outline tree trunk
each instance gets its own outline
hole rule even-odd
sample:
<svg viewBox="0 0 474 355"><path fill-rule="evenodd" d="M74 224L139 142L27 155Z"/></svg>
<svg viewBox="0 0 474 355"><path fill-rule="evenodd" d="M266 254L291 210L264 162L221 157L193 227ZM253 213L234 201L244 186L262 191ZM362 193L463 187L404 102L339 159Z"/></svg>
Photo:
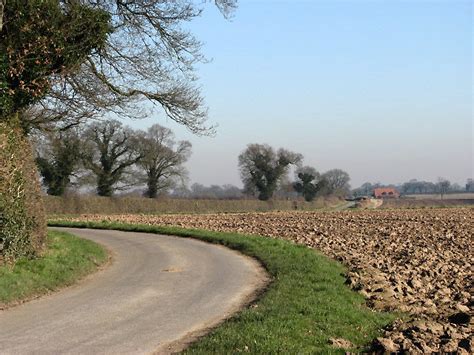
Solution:
<svg viewBox="0 0 474 355"><path fill-rule="evenodd" d="M110 197L113 195L114 190L113 186L112 179L109 175L106 174L102 174L98 176L97 189L97 193L99 196Z"/></svg>
<svg viewBox="0 0 474 355"><path fill-rule="evenodd" d="M158 189L157 187L158 183L158 179L156 176L152 175L151 176L150 175L150 173L147 179L147 189L145 193L145 196L149 198L156 198L158 194Z"/></svg>
<svg viewBox="0 0 474 355"><path fill-rule="evenodd" d="M2 31L3 25L3 19L4 9L6 4L6 0L0 0L0 31Z"/></svg>

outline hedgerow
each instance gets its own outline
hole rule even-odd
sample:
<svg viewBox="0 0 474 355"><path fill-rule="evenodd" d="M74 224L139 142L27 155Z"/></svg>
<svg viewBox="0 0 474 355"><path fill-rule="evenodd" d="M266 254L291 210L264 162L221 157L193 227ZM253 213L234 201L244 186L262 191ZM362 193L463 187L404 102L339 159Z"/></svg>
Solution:
<svg viewBox="0 0 474 355"><path fill-rule="evenodd" d="M8 120L0 122L0 262L13 263L20 257L29 257L38 254L41 250L44 244L46 236L46 222L38 176L30 144L20 127L20 122L16 116Z"/></svg>

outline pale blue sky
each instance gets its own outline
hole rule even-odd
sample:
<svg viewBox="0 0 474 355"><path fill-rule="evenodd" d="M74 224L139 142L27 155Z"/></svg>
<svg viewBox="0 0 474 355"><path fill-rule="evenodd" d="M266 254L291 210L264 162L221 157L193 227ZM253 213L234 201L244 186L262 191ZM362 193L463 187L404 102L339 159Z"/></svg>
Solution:
<svg viewBox="0 0 474 355"><path fill-rule="evenodd" d="M306 163L321 171L339 167L349 172L354 187L366 181L396 183L415 178L433 181L442 176L460 183L473 176L472 64L472 6L470 1L288 1L259 1L241 0L233 18L227 22L214 7L208 7L202 16L190 25L191 29L204 44L203 53L213 61L199 67L200 84L210 110L209 121L219 125L216 138L196 137L161 114L131 125L144 128L156 122L172 128L179 139L191 140L194 152L187 165L191 181L207 184L240 184L236 158L248 143L267 143L275 147L284 147L303 154Z"/></svg>

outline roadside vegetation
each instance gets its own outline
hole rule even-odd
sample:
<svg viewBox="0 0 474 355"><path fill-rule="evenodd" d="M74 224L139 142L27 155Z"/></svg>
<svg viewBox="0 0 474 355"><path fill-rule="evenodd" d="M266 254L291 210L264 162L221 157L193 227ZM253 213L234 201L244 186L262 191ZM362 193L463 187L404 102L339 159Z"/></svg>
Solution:
<svg viewBox="0 0 474 355"><path fill-rule="evenodd" d="M46 237L46 219L34 162L29 158L32 153L30 145L22 134L20 129L10 122L4 122L0 121L0 262L13 263L17 258L31 256L41 251Z"/></svg>
<svg viewBox="0 0 474 355"><path fill-rule="evenodd" d="M79 238L67 233L55 231L49 231L47 239L47 245L43 255L35 258L20 258L14 266L8 265L0 266L0 310L13 304L33 298L72 284L81 278L97 270L99 266L105 263L109 257L107 251L97 243Z"/></svg>
<svg viewBox="0 0 474 355"><path fill-rule="evenodd" d="M50 225L74 227L80 227L134 231L190 237L212 243L224 245L260 260L271 276L272 280L267 289L255 303L221 325L187 349L186 353L233 353L238 352L261 353L299 353L342 352L346 349L358 351L367 349L373 339L382 334L382 328L392 322L396 317L392 314L373 311L366 306L363 296L349 289L345 283L345 268L338 263L307 247L295 245L287 241L271 239L258 236L215 232L193 229L112 223L55 221Z"/></svg>

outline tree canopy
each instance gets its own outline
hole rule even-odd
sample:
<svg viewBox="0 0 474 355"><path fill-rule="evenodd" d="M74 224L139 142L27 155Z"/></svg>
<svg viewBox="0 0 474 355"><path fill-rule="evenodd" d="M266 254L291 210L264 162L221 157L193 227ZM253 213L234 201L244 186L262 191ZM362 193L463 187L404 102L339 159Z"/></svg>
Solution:
<svg viewBox="0 0 474 355"><path fill-rule="evenodd" d="M163 109L167 116L196 133L207 133L211 127L204 125L207 113L200 91L196 86L195 63L205 60L200 52L201 44L183 25L201 14L204 2L188 0L165 1L161 0L7 0L4 4L0 42L0 118L5 119L10 113L29 111L23 118L25 125L37 127L56 122L63 126L73 125L87 118L96 117L110 111L121 117L141 117L148 113L144 108L143 100L147 100ZM236 0L214 0L217 7L227 17L236 6Z"/></svg>
<svg viewBox="0 0 474 355"><path fill-rule="evenodd" d="M318 192L319 188L318 184L320 179L320 174L314 168L307 166L303 166L305 167L300 168L296 171L297 181L293 183L293 187L297 192L302 194L306 201L310 202L315 198Z"/></svg>
<svg viewBox="0 0 474 355"><path fill-rule="evenodd" d="M349 180L350 182L350 177L348 173L340 169L332 169L322 174L321 179L325 181L326 188L328 194L343 195L347 194L350 189Z"/></svg>
<svg viewBox="0 0 474 355"><path fill-rule="evenodd" d="M50 95L52 88L63 85L63 78L70 76L79 69L88 57L98 52L104 47L107 38L112 31L110 13L102 9L76 1L34 0L9 0L3 3L2 24L0 40L0 119L5 120L14 113L19 113L39 103Z"/></svg>
<svg viewBox="0 0 474 355"><path fill-rule="evenodd" d="M89 125L82 135L85 144L81 153L84 166L87 169L96 177L97 189L98 196L112 196L113 192L118 189L125 186L118 186L125 183L124 175L128 173L130 168L137 163L141 156L137 148L137 144L133 131L128 127L124 127L119 121L113 120L101 122L95 122Z"/></svg>
<svg viewBox="0 0 474 355"><path fill-rule="evenodd" d="M57 133L49 132L41 137L36 145L37 145L36 163L39 171L47 188L47 193L51 195L60 196L64 194L71 181L71 178L78 168L81 156L81 143L79 135L75 130L68 130Z"/></svg>
<svg viewBox="0 0 474 355"><path fill-rule="evenodd" d="M266 144L249 144L245 150L239 156L239 167L243 183L247 192L257 193L260 200L267 200L271 198L278 185L280 180L288 170L289 165L298 164L302 159L302 155L283 149L276 151L270 146Z"/></svg>
<svg viewBox="0 0 474 355"><path fill-rule="evenodd" d="M182 164L187 161L191 153L191 143L187 141L176 142L172 131L165 127L155 124L149 128L146 132L138 132L137 136L138 148L140 158L137 162L137 166L143 170L145 174L145 182L147 187L144 195L151 198L156 198L159 192L165 191L174 186L176 179L185 179L187 172Z"/></svg>

